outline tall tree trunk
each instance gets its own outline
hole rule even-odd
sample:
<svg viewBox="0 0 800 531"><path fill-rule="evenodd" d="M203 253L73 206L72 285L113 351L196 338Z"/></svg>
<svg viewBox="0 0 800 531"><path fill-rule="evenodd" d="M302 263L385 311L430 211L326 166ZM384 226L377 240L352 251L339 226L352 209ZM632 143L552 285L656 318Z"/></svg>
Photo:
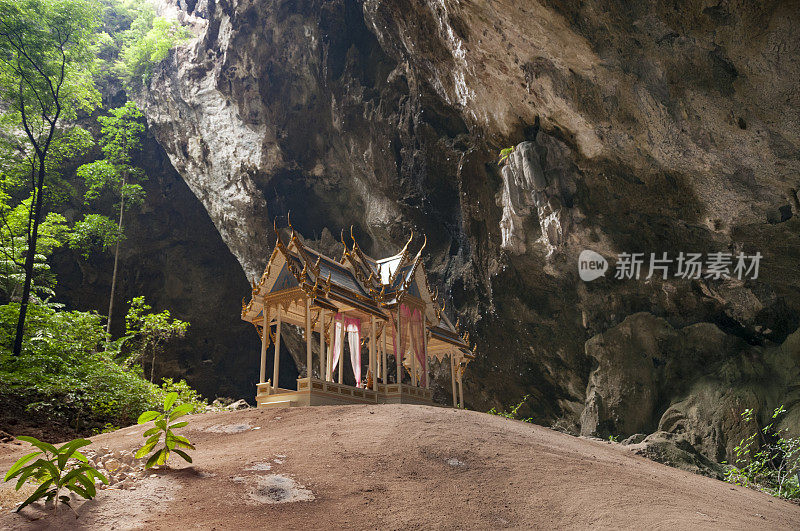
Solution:
<svg viewBox="0 0 800 531"><path fill-rule="evenodd" d="M112 278L112 282L110 294L109 306L106 333L110 335L114 299L114 295L118 268L118 260L123 223L124 203L124 195L125 177L123 180L121 191L121 196L119 217L118 230L118 240L116 244L114 263Z"/></svg>
<svg viewBox="0 0 800 531"><path fill-rule="evenodd" d="M151 383L153 382L154 374L154 368L156 356L156 348L154 347L151 361L150 382Z"/></svg>
<svg viewBox="0 0 800 531"><path fill-rule="evenodd" d="M28 248L26 256L24 271L25 271L25 278L20 309L17 326L13 350L13 354L18 357L21 353L25 323L31 289L34 270L36 250L38 237L38 229L41 218L43 199L43 184L46 172L44 156L40 156L39 161L39 166L38 177L36 185L36 197L33 216L33 222L31 231L28 235Z"/></svg>

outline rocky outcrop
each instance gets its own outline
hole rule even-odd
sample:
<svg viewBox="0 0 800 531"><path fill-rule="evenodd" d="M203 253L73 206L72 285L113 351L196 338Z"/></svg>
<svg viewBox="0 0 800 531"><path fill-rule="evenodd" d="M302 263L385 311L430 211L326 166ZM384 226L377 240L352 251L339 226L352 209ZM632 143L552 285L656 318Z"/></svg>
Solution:
<svg viewBox="0 0 800 531"><path fill-rule="evenodd" d="M572 205L577 171L570 167L568 159L562 155L559 162L567 166L566 171L554 164L554 154L548 159L548 149L542 143L522 142L511 152L502 170L503 186L496 199L503 212L500 224L502 244L501 248L515 254L523 254L529 249L526 240L536 233L525 226L530 215L535 214L540 230L540 236L534 243L540 243L548 257L565 245L574 213L567 205ZM552 144L563 152L565 147L546 135L541 134L542 140Z"/></svg>
<svg viewBox="0 0 800 531"><path fill-rule="evenodd" d="M198 36L173 52L140 97L155 136L203 206L248 278L260 273L271 247L268 226L291 210L294 225L314 243L329 247L341 229L352 225L362 247L373 255L396 250L413 228L428 234L428 271L479 345L480 358L470 366L465 383L468 406L483 409L515 403L526 393L532 396L524 416L581 424L583 433L685 430L692 443L715 459L728 450L739 406L767 408L789 390L790 378L779 395L753 390L749 378L761 370L776 371L774 361L748 367L747 359L777 352L800 323L799 232L800 116L798 11L789 4L770 2L747 6L702 1L673 4L580 1L552 2L359 1L163 0ZM577 255L589 248L611 260L620 253L744 252L763 256L757 279L665 278L614 279L612 273L586 284L577 277ZM496 165L499 150L517 145L507 165ZM723 414L713 404L719 400L737 411Z"/></svg>
<svg viewBox="0 0 800 531"><path fill-rule="evenodd" d="M683 441L712 460L733 462L735 447L756 428L744 423L740 415L747 407L763 412L757 425L763 426L771 421L769 414L781 404L790 410L780 425L793 433L800 433L800 425L797 421L800 402L800 372L797 368L800 361L800 331L796 332L781 346L768 347L752 346L741 339L726 334L713 325L702 323L676 329L663 320L645 312L627 317L621 324L586 341L586 352L595 363L586 392L586 406L581 415L581 432L585 435L615 436L623 438L639 433L668 433L670 438Z"/></svg>

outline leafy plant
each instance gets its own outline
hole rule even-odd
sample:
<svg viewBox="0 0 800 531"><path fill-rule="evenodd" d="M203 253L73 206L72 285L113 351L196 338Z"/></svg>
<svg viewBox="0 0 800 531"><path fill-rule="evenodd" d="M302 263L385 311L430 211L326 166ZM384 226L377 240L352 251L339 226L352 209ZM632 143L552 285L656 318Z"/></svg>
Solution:
<svg viewBox="0 0 800 531"><path fill-rule="evenodd" d="M726 481L743 486L751 486L778 497L793 498L800 497L800 437L790 437L786 428L782 429L775 427L779 417L786 412L782 404L774 410L769 423L742 439L734 449L735 461L726 471ZM746 409L740 414L745 423L755 423L753 409Z"/></svg>
<svg viewBox="0 0 800 531"><path fill-rule="evenodd" d="M144 432L143 436L147 438L144 445L136 452L135 457L140 460L152 452L145 465L145 469L158 465L166 465L168 458L173 451L186 461L192 463L192 458L180 448L195 450L195 448L185 437L175 434L173 430L189 425L187 421L183 421L172 424L170 423L190 412L193 408L192 404L174 405L178 397L178 392L171 392L165 397L163 406L164 412L152 411L146 411L138 418L138 425L153 421L153 427ZM163 448L156 449L163 435Z"/></svg>
<svg viewBox="0 0 800 531"><path fill-rule="evenodd" d="M618 436L612 435L611 434L608 438L609 442L618 442Z"/></svg>
<svg viewBox="0 0 800 531"><path fill-rule="evenodd" d="M70 505L70 496L60 494L63 489L71 491L86 499L92 499L96 494L95 479L108 483L104 475L87 463L87 458L77 450L92 443L86 439L75 439L57 448L51 444L26 436L19 436L19 440L28 442L39 449L20 458L5 475L4 482L18 477L15 489L19 490L29 478L40 482L39 487L17 508L17 512L31 503L41 499L54 500L56 510L59 502ZM38 457L33 463L29 462Z"/></svg>
<svg viewBox="0 0 800 531"><path fill-rule="evenodd" d="M105 216L98 214L86 214L82 220L76 222L68 238L70 248L79 252L84 258L88 258L93 250L98 250L103 251L116 244L121 241L124 237L117 224Z"/></svg>
<svg viewBox="0 0 800 531"><path fill-rule="evenodd" d="M141 362L144 370L144 359L150 356L150 382L153 382L155 362L157 356L167 342L173 339L184 337L189 326L188 322L172 319L169 310L164 310L159 313L151 313L152 307L146 303L144 297L136 297L130 301L131 306L126 317L126 327L128 336L132 339L133 350L124 364L129 367L135 363Z"/></svg>
<svg viewBox="0 0 800 531"><path fill-rule="evenodd" d="M497 411L494 407L487 412L489 414L500 416L511 419L532 423L534 419L530 418L522 419L518 418L518 412L521 407L525 404L530 397L530 395L525 395L522 400L509 412L501 411Z"/></svg>
<svg viewBox="0 0 800 531"><path fill-rule="evenodd" d="M157 17L152 6L144 4L137 7L136 17L132 22L129 29L123 33L123 42L120 54L120 60L116 67L120 77L131 87L136 88L146 85L150 81L156 65L165 59L172 48L190 37L191 33L176 20L169 20L163 17Z"/></svg>
<svg viewBox="0 0 800 531"><path fill-rule="evenodd" d="M511 146L513 147L509 147L502 149L501 148L498 164L500 164L504 163L513 152L515 147Z"/></svg>

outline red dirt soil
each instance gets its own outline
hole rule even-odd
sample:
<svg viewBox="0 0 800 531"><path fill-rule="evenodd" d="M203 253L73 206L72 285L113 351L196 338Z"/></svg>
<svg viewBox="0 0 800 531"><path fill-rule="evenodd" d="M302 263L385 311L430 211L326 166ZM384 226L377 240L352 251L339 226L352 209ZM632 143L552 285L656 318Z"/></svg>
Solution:
<svg viewBox="0 0 800 531"><path fill-rule="evenodd" d="M180 431L196 445L191 466L174 456L169 460L172 467L137 482L136 490L102 490L93 501L73 503L80 518L63 508L57 516L35 504L18 514L9 512L8 492L1 500L0 528L16 529L82 528L87 529L172 529L196 527L206 529L297 528L621 528L683 529L690 528L750 529L799 528L800 507L755 491L674 469L634 455L620 445L572 437L546 428L476 412L424 406L378 405L275 409L203 414L190 417L190 425ZM93 438L93 448L132 450L140 444L144 427L134 426ZM1 444L0 470L5 470L28 449L28 445Z"/></svg>

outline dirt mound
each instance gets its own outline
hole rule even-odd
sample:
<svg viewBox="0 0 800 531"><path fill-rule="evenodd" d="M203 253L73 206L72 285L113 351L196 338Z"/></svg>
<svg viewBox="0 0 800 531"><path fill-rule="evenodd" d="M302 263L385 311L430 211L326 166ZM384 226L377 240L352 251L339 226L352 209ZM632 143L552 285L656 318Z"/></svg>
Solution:
<svg viewBox="0 0 800 531"><path fill-rule="evenodd" d="M572 437L546 428L474 412L422 406L384 405L380 406L340 406L212 413L195 416L183 431L196 445L193 466L173 461L174 468L140 478L129 489L106 489L94 500L75 504L79 520L67 509L55 517L40 507L27 508L20 514L9 513L13 500L7 483L0 491L0 528L64 528L169 529L200 526L204 528L361 528L456 527L465 528L530 527L747 528L795 528L800 518L800 507L763 494L672 468L641 458L619 445ZM132 427L95 437L92 449L132 450L140 443L143 427ZM27 445L0 444L0 470L5 470L27 450Z"/></svg>

